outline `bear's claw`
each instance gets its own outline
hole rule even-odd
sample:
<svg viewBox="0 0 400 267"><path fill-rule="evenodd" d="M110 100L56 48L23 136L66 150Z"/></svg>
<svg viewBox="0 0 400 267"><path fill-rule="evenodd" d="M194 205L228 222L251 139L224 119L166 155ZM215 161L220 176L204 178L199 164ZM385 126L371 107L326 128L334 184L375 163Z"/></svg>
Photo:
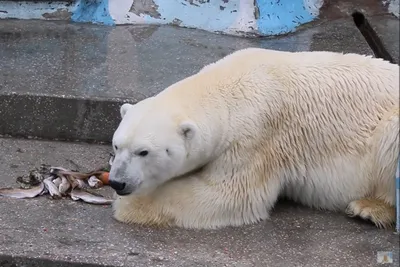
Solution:
<svg viewBox="0 0 400 267"><path fill-rule="evenodd" d="M353 217L359 216L363 219L372 221L378 228L388 229L393 227L395 223L395 208L391 206L383 201L378 199L368 198L352 201L347 207L345 211L348 216Z"/></svg>

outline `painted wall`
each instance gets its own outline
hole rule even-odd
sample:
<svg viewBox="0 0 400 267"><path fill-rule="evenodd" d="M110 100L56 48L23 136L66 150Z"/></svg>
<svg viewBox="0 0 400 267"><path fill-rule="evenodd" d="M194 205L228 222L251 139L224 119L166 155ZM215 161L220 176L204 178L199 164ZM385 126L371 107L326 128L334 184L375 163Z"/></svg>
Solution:
<svg viewBox="0 0 400 267"><path fill-rule="evenodd" d="M108 25L133 24L171 24L184 27L201 29L213 32L218 32L235 35L247 35L266 36L283 34L295 31L298 26L317 19L324 0L101 0L51 1L46 2L34 1L25 2L21 1L0 1L0 18L41 19L63 19L78 22L88 22ZM388 11L398 16L399 12L399 0L376 0L388 5Z"/></svg>
<svg viewBox="0 0 400 267"><path fill-rule="evenodd" d="M313 20L318 16L319 8L322 6L323 0L109 0L110 14L114 19L117 24L134 23L147 23L170 24L216 32L222 32L236 35L247 34L275 35L292 31L299 25Z"/></svg>

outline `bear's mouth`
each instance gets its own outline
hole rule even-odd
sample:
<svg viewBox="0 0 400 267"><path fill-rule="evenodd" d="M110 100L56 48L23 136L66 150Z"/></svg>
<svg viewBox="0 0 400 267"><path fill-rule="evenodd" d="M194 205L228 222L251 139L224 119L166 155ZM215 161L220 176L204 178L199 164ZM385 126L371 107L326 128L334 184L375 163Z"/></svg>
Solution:
<svg viewBox="0 0 400 267"><path fill-rule="evenodd" d="M117 195L122 196L124 196L136 193L138 191L140 191L141 186L142 182L137 183L139 184L122 183L110 181L110 184L112 188L113 188Z"/></svg>
<svg viewBox="0 0 400 267"><path fill-rule="evenodd" d="M125 196L131 194L131 192L129 191L124 190L120 191L119 190L115 190L116 194L120 196Z"/></svg>

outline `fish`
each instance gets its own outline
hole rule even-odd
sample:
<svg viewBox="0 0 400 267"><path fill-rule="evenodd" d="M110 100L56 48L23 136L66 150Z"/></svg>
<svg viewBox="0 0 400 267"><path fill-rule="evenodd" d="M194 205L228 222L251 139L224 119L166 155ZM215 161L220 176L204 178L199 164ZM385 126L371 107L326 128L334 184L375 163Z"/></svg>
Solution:
<svg viewBox="0 0 400 267"><path fill-rule="evenodd" d="M71 187L71 189L75 189L74 188L79 186L79 182L77 181L80 179L77 179L73 176L68 174L62 175L63 174L59 174L60 176L64 176L68 181Z"/></svg>
<svg viewBox="0 0 400 267"><path fill-rule="evenodd" d="M56 185L54 186L59 187L62 181L63 180L59 177L58 177L53 180L51 181Z"/></svg>
<svg viewBox="0 0 400 267"><path fill-rule="evenodd" d="M78 185L76 187L80 189L85 189L89 187L90 186L83 181L84 180L76 179L76 181Z"/></svg>
<svg viewBox="0 0 400 267"><path fill-rule="evenodd" d="M45 186L49 192L52 198L57 199L62 197L62 196L59 190L55 184L52 181L54 177L52 176L49 177L43 180L43 182L45 185Z"/></svg>
<svg viewBox="0 0 400 267"><path fill-rule="evenodd" d="M61 176L61 182L58 187L58 189L61 194L65 194L66 193L69 188L70 190L71 185L65 176Z"/></svg>
<svg viewBox="0 0 400 267"><path fill-rule="evenodd" d="M92 176L96 176L100 175L105 172L103 171L94 171L86 173L81 172L77 172L69 170L59 167L51 167L50 173L54 175L59 176L63 175L65 176L67 175L72 176L77 179L87 180Z"/></svg>
<svg viewBox="0 0 400 267"><path fill-rule="evenodd" d="M78 189L74 188L76 189L71 190L70 195L71 199L76 200L74 201L81 200L87 203L101 205L107 205L112 204L114 200L113 199L109 199L99 195L90 193L84 190Z"/></svg>
<svg viewBox="0 0 400 267"><path fill-rule="evenodd" d="M102 181L97 178L97 177L93 175L94 176L92 176L88 179L88 183L90 187L95 188L99 188L103 186L103 185Z"/></svg>
<svg viewBox="0 0 400 267"><path fill-rule="evenodd" d="M0 196L19 198L31 198L48 194L54 199L58 199L67 196L76 201L81 200L88 203L105 205L113 203L114 200L106 198L94 192L90 192L89 188L98 188L104 186L103 178L102 177L109 172L104 169L105 168L87 173L70 170L60 167L56 167L48 165L42 165L39 169L35 169L30 171L29 175L17 177L17 182L21 188L4 188L0 189Z"/></svg>
<svg viewBox="0 0 400 267"><path fill-rule="evenodd" d="M40 196L44 195L49 194L49 192L46 187L45 185L43 191L38 195ZM42 184L44 185L43 181Z"/></svg>
<svg viewBox="0 0 400 267"><path fill-rule="evenodd" d="M22 199L25 198L33 198L39 195L45 190L45 186L43 182L42 182L37 186L32 187L29 189L9 188L4 188L0 189L0 196Z"/></svg>

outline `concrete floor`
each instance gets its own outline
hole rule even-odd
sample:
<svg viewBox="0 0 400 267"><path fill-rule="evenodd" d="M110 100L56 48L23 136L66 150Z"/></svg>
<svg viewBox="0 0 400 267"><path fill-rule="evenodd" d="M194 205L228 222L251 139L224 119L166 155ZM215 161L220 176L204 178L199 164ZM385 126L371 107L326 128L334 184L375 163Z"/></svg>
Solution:
<svg viewBox="0 0 400 267"><path fill-rule="evenodd" d="M195 30L150 26L124 26L113 28L90 25L29 21L2 21L0 31L0 130L11 129L11 133L19 133L28 128L29 135L53 131L59 135L75 131L73 136L94 135L90 129L108 131L104 137L110 135L119 119L117 99L142 99L158 92L168 85L193 73L203 66L237 49L253 46L292 51L311 50L325 50L373 54L350 20L340 20L304 29L295 34L271 39L244 39L217 35ZM377 266L377 251L392 251L395 262L391 266L399 266L399 236L390 231L378 230L371 224L335 213L312 210L289 202L281 201L272 213L271 219L255 225L211 231L198 231L178 229L156 229L123 225L112 219L111 208L64 200L52 200L42 197L36 199L24 200L0 198L0 267L95 266L260 266L286 267L297 266ZM4 139L0 140L0 187L15 186L16 177L43 163L85 170L96 168L108 161L109 146L29 140ZM376 17L373 21L395 59L399 56L398 21L388 17ZM90 105L99 99L111 101L97 109ZM14 100L32 98L30 106ZM54 130L58 124L65 128L58 132ZM91 117L100 114L103 120ZM74 105L76 99L85 101ZM107 124L111 127L96 128ZM35 126L37 130L29 132Z"/></svg>
<svg viewBox="0 0 400 267"><path fill-rule="evenodd" d="M377 252L382 251L390 251L394 253L394 267L399 265L399 236L388 230L378 230L371 223L349 218L342 214L312 210L289 202L281 201L271 215L271 220L248 226L209 231L204 230L160 229L124 225L112 219L111 206L97 206L67 199L51 200L44 196L38 198L22 200L0 197L0 266L5 267L27 266L31 267L102 266L165 266L172 267L217 266L259 267L326 266L377 266ZM26 173L30 169L43 163L83 170L95 169L107 163L110 146L105 146L30 140L0 139L1 170L0 187L16 186L15 178ZM101 189L105 195L112 194L109 187Z"/></svg>

